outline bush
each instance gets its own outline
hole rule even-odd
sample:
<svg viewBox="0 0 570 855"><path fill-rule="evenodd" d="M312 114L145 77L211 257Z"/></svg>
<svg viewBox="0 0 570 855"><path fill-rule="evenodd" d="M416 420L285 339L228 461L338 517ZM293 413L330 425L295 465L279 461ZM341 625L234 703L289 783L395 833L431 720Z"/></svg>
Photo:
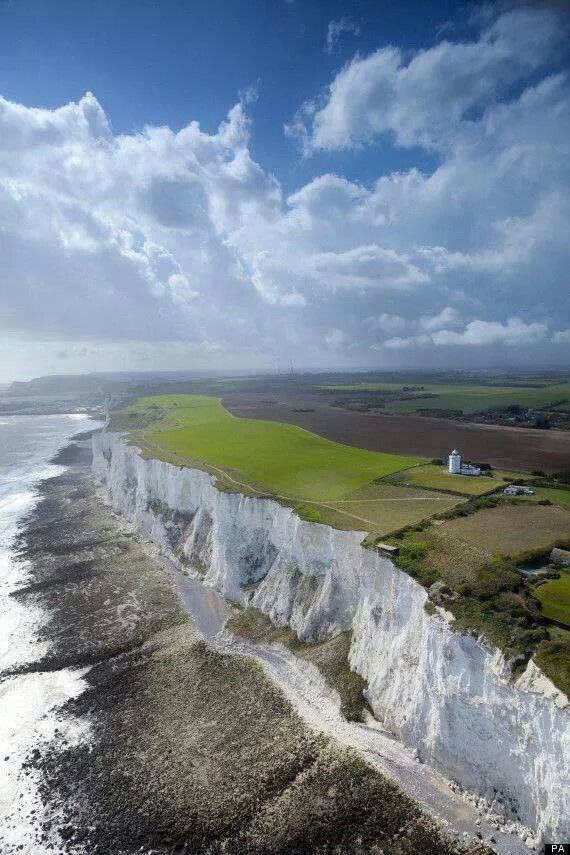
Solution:
<svg viewBox="0 0 570 855"><path fill-rule="evenodd" d="M404 543L400 548L399 557L406 557L414 561L422 560L426 555L429 549L429 544L424 541L409 541L408 543Z"/></svg>
<svg viewBox="0 0 570 855"><path fill-rule="evenodd" d="M548 417L541 415L536 418L534 426L539 429L547 430L551 428L551 423Z"/></svg>
<svg viewBox="0 0 570 855"><path fill-rule="evenodd" d="M471 583L471 595L481 601L491 600L504 592L518 592L524 585L524 581L519 573L511 569L508 563L502 560L497 560L479 569Z"/></svg>
<svg viewBox="0 0 570 855"><path fill-rule="evenodd" d="M496 607L498 611L508 614L510 618L518 620L520 626L531 626L536 619L540 617L540 605L538 601L530 597L524 597L511 591L505 591L498 595L496 599Z"/></svg>
<svg viewBox="0 0 570 855"><path fill-rule="evenodd" d="M542 477L545 477L546 475L545 471L538 469L532 470L532 476Z"/></svg>
<svg viewBox="0 0 570 855"><path fill-rule="evenodd" d="M404 540L395 559L395 564L414 578L424 586L429 587L441 578L440 573L434 568L422 566L422 563L429 550L429 544L424 541Z"/></svg>

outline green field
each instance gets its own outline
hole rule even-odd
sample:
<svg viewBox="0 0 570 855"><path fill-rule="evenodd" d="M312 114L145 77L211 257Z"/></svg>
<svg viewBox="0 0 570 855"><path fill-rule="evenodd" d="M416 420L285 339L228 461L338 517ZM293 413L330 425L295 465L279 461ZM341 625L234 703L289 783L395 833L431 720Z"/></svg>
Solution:
<svg viewBox="0 0 570 855"><path fill-rule="evenodd" d="M532 487L535 492L533 496L525 497L529 502L533 502L548 500L553 504L570 510L570 490L559 489L548 487Z"/></svg>
<svg viewBox="0 0 570 855"><path fill-rule="evenodd" d="M401 473L394 477L394 481L411 486L456 493L467 496L475 496L490 491L503 484L502 478L495 474L493 478L484 476L476 477L449 474L446 467L440 465L428 464Z"/></svg>
<svg viewBox="0 0 570 855"><path fill-rule="evenodd" d="M405 400L387 400L382 408L385 412L396 413L414 413L418 409L431 409L460 410L466 414L471 414L495 407L504 407L516 404L536 409L558 403L556 409L566 411L570 408L570 383L562 384L537 386L496 386L421 384L424 391L406 392L401 384L393 383L363 383L350 385L320 386L322 390L342 392L388 392L392 394L400 392L409 397Z"/></svg>
<svg viewBox="0 0 570 855"><path fill-rule="evenodd" d="M534 595L542 604L542 614L547 617L570 626L570 571L563 571L559 579L553 579L535 589Z"/></svg>
<svg viewBox="0 0 570 855"><path fill-rule="evenodd" d="M567 538L570 533L570 515L567 510L556 506L544 507L534 504L520 504L502 504L495 508L485 508L472 515L451 520L442 526L447 536L458 540L497 556L514 556L523 552L551 545L560 538Z"/></svg>
<svg viewBox="0 0 570 855"><path fill-rule="evenodd" d="M378 453L347 446L327 440L292 425L234 417L213 397L180 395L140 399L127 413L143 421L150 421L154 413L161 418L134 435L157 457L163 452L177 462L199 460L215 471L217 467L230 474L230 480L239 488L242 478L246 485L257 487L284 497L318 502L334 501L376 479L422 462L419 458Z"/></svg>
<svg viewBox="0 0 570 855"><path fill-rule="evenodd" d="M419 488L412 488L388 484L383 481L368 484L336 501L324 505L315 505L314 509L321 521L340 529L368 531L372 536L383 536L404 526L411 525L448 510L463 500L461 497L444 493L437 493Z"/></svg>
<svg viewBox="0 0 570 855"><path fill-rule="evenodd" d="M368 532L370 544L405 526L406 534L400 534L397 564L428 588L440 578L456 592L446 607L454 614L459 631L482 633L510 655L539 647L543 668L564 689L568 682L558 663L566 642L555 641L535 620L536 600L520 574L503 561L496 564L495 556L516 556L522 552L552 545L570 533L570 513L561 504L567 492L543 487L530 502L509 502L501 498L497 507L488 505L469 513L474 501L488 503L497 499L476 499L479 493L503 484L513 473L494 472L495 478L472 478L448 475L443 468L413 457L372 452L332 442L293 425L234 417L213 396L175 395L139 399L134 405L112 414L111 430L127 430L144 455L164 459L180 466L197 466L215 475L219 489L254 495L270 495L293 507L301 517L340 528ZM566 621L568 573L561 587L550 583L537 590L545 616ZM552 495L553 506L540 506L536 502ZM438 513L451 511L453 518L437 519ZM450 488L464 495L450 495Z"/></svg>

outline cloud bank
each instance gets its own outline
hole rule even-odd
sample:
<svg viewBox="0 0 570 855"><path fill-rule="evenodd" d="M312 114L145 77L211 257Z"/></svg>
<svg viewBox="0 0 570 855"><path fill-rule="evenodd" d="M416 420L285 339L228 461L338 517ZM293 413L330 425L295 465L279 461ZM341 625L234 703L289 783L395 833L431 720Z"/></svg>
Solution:
<svg viewBox="0 0 570 855"><path fill-rule="evenodd" d="M522 7L492 18L470 41L445 41L410 56L389 45L366 57L356 56L332 81L321 104L303 108L293 123L307 153L373 146L387 139L393 146L437 152L438 166L428 175L418 169L382 174L366 187L334 173L321 174L291 194L251 156L247 103L234 105L215 133L206 134L195 120L178 132L154 126L128 135L115 135L102 107L93 94L55 110L36 109L0 99L0 322L3 333L24 341L57 341L57 353L80 352L64 342L113 343L131 365L170 348L178 364L270 366L279 353L307 366L397 364L398 360L444 361L452 353L466 359L501 359L517 346L541 362L567 358L570 185L570 81L557 64L565 34L561 19L549 8Z"/></svg>

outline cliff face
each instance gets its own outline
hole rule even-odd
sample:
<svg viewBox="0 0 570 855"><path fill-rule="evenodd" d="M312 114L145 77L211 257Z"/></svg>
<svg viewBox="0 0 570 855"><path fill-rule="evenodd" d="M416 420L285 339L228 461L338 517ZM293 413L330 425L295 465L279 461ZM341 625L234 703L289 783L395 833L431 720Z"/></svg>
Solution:
<svg viewBox="0 0 570 855"><path fill-rule="evenodd" d="M113 504L136 522L162 549L198 570L206 581L234 602L253 605L278 624L291 626L303 641L323 640L342 630L353 630L350 665L368 681L367 698L376 715L397 737L417 749L420 757L436 766L467 789L487 797L499 812L516 817L551 841L568 837L570 809L570 754L568 703L532 662L516 684L509 681L509 670L500 652L452 631L443 612L431 616L425 611L426 591L387 559L361 547L361 533L341 531L301 520L290 510L273 501L219 492L207 473L142 458L116 434L104 433L94 437L94 470L105 481Z"/></svg>

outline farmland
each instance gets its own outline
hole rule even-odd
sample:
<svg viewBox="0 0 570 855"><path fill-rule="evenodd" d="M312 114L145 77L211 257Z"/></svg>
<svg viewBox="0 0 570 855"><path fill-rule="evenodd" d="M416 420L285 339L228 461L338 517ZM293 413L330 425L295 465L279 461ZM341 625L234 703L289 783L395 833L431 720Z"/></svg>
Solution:
<svg viewBox="0 0 570 855"><path fill-rule="evenodd" d="M384 480L366 485L339 500L322 505L312 505L315 514L314 519L341 529L368 531L372 536L381 536L407 525L414 524L450 509L463 500L462 497L441 492L439 493L419 488L410 488L389 484Z"/></svg>
<svg viewBox="0 0 570 855"><path fill-rule="evenodd" d="M560 537L570 535L570 516L566 510L555 506L544 507L533 504L520 504L505 504L495 508L485 508L470 516L456 518L444 524L447 536L486 551L489 555L506 556L513 556L523 552L551 545Z"/></svg>
<svg viewBox="0 0 570 855"><path fill-rule="evenodd" d="M548 583L539 596L545 616L540 624L540 605L529 582L517 571L512 560L522 552L545 549L570 538L570 517L566 490L548 486L537 486L535 496L508 500L499 490L507 481L525 477L511 470L495 470L490 477L473 478L449 475L443 467L416 456L383 453L334 442L292 424L233 416L215 396L173 395L142 398L113 415L111 428L127 430L145 455L162 458L178 465L195 466L213 474L220 489L256 496L270 496L291 507L304 519L350 530L361 530L368 545L387 539L399 548L397 564L427 588L440 581L448 592L445 607L454 614L459 631L482 633L512 656L537 648L546 672L566 686L557 663L564 640L552 636L543 624L560 593ZM482 495L498 489L498 494Z"/></svg>
<svg viewBox="0 0 570 855"><path fill-rule="evenodd" d="M559 489L551 487L533 487L534 495L523 498L530 503L548 501L553 504L570 510L570 490L566 489Z"/></svg>
<svg viewBox="0 0 570 855"><path fill-rule="evenodd" d="M334 396L298 391L292 382L286 390L273 393L245 391L225 392L222 399L224 406L236 416L294 424L319 435L341 443L386 453L411 454L426 458L444 458L455 446L465 458L478 462L486 462L500 469L526 471L537 469L552 472L568 469L570 462L570 431L554 430L534 430L490 424L480 424L407 414L385 414L384 410L367 412L351 411L334 405Z"/></svg>
<svg viewBox="0 0 570 855"><path fill-rule="evenodd" d="M416 457L373 452L342 445L312 434L295 426L234 417L223 407L217 398L203 396L160 396L140 400L128 411L150 423L136 436L159 452L173 455L180 464L187 459L198 459L208 466L230 473L236 485L240 478L246 485L290 498L308 501L334 501L376 479L422 462Z"/></svg>
<svg viewBox="0 0 570 855"><path fill-rule="evenodd" d="M515 405L536 409L540 409L551 406L559 411L570 411L570 383L557 384L502 386L489 385L433 384L428 382L417 385L410 385L394 383L360 383L354 384L324 385L320 387L322 391L344 393L379 393L378 404L387 413L414 413L421 409L459 411L465 414L477 413L494 408L503 408Z"/></svg>
<svg viewBox="0 0 570 855"><path fill-rule="evenodd" d="M308 520L330 524L338 528L381 534L424 519L451 508L461 500L456 495L385 483L384 478L409 467L415 467L424 461L415 457L371 452L331 442L292 425L237 418L229 414L216 398L201 396L161 396L140 400L123 412L115 414L115 427L132 427L134 439L148 456L158 456L171 462L204 468L216 475L219 486L223 489L240 491L250 495L271 494L292 505L300 516Z"/></svg>
<svg viewBox="0 0 570 855"><path fill-rule="evenodd" d="M570 676L568 672L569 634L552 620L569 625L568 582L570 574L564 571L559 579L553 579L535 588L542 579L525 576L517 570L517 556L540 554L547 556L555 544L566 546L570 541L570 513L560 506L543 506L495 496L472 499L468 504L458 506L447 514L448 519L435 519L395 534L388 540L400 549L395 563L432 591L436 589L433 599L454 615L456 630L484 636L510 656L519 656L525 662L530 650L545 673L566 693L570 692Z"/></svg>

